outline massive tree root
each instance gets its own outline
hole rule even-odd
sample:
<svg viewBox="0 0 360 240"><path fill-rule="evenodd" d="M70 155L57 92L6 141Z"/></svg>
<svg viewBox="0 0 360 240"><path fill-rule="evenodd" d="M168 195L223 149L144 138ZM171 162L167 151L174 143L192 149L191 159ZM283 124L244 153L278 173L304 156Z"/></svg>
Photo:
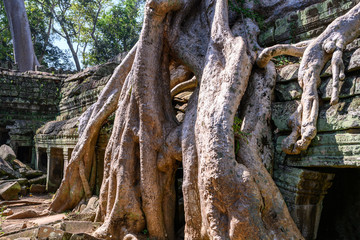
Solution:
<svg viewBox="0 0 360 240"><path fill-rule="evenodd" d="M312 140L316 135L316 125L319 107L319 98L317 90L321 82L320 75L322 70L327 62L331 59L332 75L333 82L332 85L332 93L330 102L331 106L337 104L339 99L339 80L345 79L344 66L342 58L343 52L347 44L351 43L360 33L360 4L358 4L343 16L338 18L329 25L323 33L309 44L303 54L299 70L298 80L299 84L303 91L301 102L296 111L289 119L289 125L292 130L291 134L283 140L282 147L283 151L288 154L298 154L302 151L307 149ZM275 55L284 54L296 56L301 56L301 51L305 48L295 48L292 46L275 46L262 51L257 62L260 67L264 67L270 58Z"/></svg>
<svg viewBox="0 0 360 240"><path fill-rule="evenodd" d="M93 149L102 122L116 109L113 130L105 153L104 173L96 219L103 222L102 226L94 232L94 236L107 239L140 239L144 228L149 232L148 237L158 239L174 239L174 219L175 197L174 180L178 162L182 160L184 172L183 188L186 222L185 239L303 239L290 216L280 193L263 164L271 157L271 147L257 144L264 137L270 138L269 126L271 93L275 79L273 65L266 66L266 70L252 69L256 59L255 51L257 26L249 19L242 18L230 28L228 21L228 11L227 0L205 1L197 0L183 1L149 0L146 5L144 25L138 44L125 62L120 65L97 102L83 115L79 131L79 139L63 181L50 208L53 212L73 208L83 198L89 197L92 193L94 170ZM303 109L312 112L312 119L316 118L316 78L307 78L321 72L318 67L323 65L334 50L337 57L341 53L331 48L331 44L325 44L327 52L313 42L305 50L304 57L306 64L302 64L301 85L307 94L298 112L294 126L299 128L292 138L295 145L300 130L304 139L308 138L311 123L299 126L300 120L309 119ZM172 109L170 88L174 93L189 88L197 87L189 101L183 123L179 124ZM248 107L242 107L243 130L252 134L247 143L242 140L239 153L235 157L233 123L239 104L247 90L245 103ZM282 50L271 49L260 57L263 67L273 55L292 49L300 56L305 48L282 46ZM174 62L185 65L186 77L171 83L169 70ZM341 61L333 59L337 68L341 77ZM194 74L193 79L175 87L179 82L187 80ZM322 52L311 57L308 51ZM254 8L250 0L245 7ZM250 79L250 89L246 90Z"/></svg>

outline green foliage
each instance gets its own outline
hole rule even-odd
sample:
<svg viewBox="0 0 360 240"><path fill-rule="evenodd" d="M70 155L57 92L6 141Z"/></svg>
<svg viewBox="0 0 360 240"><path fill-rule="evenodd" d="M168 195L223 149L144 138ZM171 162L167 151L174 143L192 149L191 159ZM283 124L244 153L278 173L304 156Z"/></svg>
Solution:
<svg viewBox="0 0 360 240"><path fill-rule="evenodd" d="M92 42L92 49L84 55L84 65L92 65L106 62L106 61L122 52L126 52L130 50L138 40L141 27L141 1L137 0L125 0L114 5L107 11L102 14L97 24L97 40Z"/></svg>
<svg viewBox="0 0 360 240"><path fill-rule="evenodd" d="M284 66L290 64L296 63L300 61L300 59L296 57L288 56L281 55L281 56L274 57L273 60L276 66Z"/></svg>
<svg viewBox="0 0 360 240"><path fill-rule="evenodd" d="M103 63L119 54L119 53L129 51L138 39L142 20L142 10L143 0L124 0L120 1L104 0L25 0L25 4L26 8L36 56L41 64L47 67L61 68L65 70L74 69L74 65L70 59L73 58L75 62L82 62L84 66L93 65ZM13 54L11 36L5 11L2 0L0 3L0 62L13 62ZM56 46L60 39L68 43L69 50L63 50Z"/></svg>
<svg viewBox="0 0 360 240"><path fill-rule="evenodd" d="M245 1L247 0L230 0L229 3L229 5L230 9L240 14L244 17L249 18L257 22L258 25L260 29L263 29L264 27L264 18L259 14L250 9L244 7ZM258 0L251 0L249 1L253 1L255 4L258 3Z"/></svg>
<svg viewBox="0 0 360 240"><path fill-rule="evenodd" d="M4 6L3 1L0 1L0 62L14 62L13 51L12 46L11 35L5 10Z"/></svg>
<svg viewBox="0 0 360 240"><path fill-rule="evenodd" d="M246 141L247 144L248 142L248 136L250 136L250 134L245 132L241 131L242 121L239 117L235 116L234 120L233 127L235 138L235 154L237 154L239 150L240 146L240 142L236 139L239 138L240 138Z"/></svg>

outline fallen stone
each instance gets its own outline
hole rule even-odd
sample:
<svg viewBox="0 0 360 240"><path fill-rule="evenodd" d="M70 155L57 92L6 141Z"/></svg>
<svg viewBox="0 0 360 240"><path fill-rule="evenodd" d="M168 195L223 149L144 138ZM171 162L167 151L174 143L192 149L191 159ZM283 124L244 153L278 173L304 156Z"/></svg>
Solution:
<svg viewBox="0 0 360 240"><path fill-rule="evenodd" d="M70 239L71 240L100 240L100 239L90 235L86 233L81 233L77 234L73 234Z"/></svg>
<svg viewBox="0 0 360 240"><path fill-rule="evenodd" d="M27 186L21 186L20 196L21 195L22 196L26 196L28 192Z"/></svg>
<svg viewBox="0 0 360 240"><path fill-rule="evenodd" d="M100 222L82 221L64 221L61 226L61 229L64 231L69 232L74 234L83 233L91 233L101 226L101 224Z"/></svg>
<svg viewBox="0 0 360 240"><path fill-rule="evenodd" d="M54 215L46 216L30 220L28 221L31 223L35 225L41 226L39 225L55 224L63 220L66 216L65 214L58 214Z"/></svg>
<svg viewBox="0 0 360 240"><path fill-rule="evenodd" d="M13 167L16 170L23 168L25 168L27 170L32 170L31 167L30 167L19 160L17 159L15 159L11 162Z"/></svg>
<svg viewBox="0 0 360 240"><path fill-rule="evenodd" d="M43 174L42 176L28 180L29 185L34 184L38 184L45 185L46 183L46 174Z"/></svg>
<svg viewBox="0 0 360 240"><path fill-rule="evenodd" d="M25 178L30 179L36 178L43 175L43 172L39 170L29 170L24 168L20 168L22 169L19 169L19 171L23 177L27 177Z"/></svg>
<svg viewBox="0 0 360 240"><path fill-rule="evenodd" d="M1 177L5 177L6 176L14 179L15 178L19 178L21 175L13 169L11 165L6 161L2 158L0 156L0 175Z"/></svg>
<svg viewBox="0 0 360 240"><path fill-rule="evenodd" d="M8 162L10 162L16 159L16 156L13 150L10 146L4 144L0 146L0 158Z"/></svg>
<svg viewBox="0 0 360 240"><path fill-rule="evenodd" d="M33 237L37 235L38 228L32 228L30 229L19 229L18 231L5 234L1 237L0 236L0 240L9 240L23 238L28 238L32 239Z"/></svg>
<svg viewBox="0 0 360 240"><path fill-rule="evenodd" d="M3 216L9 216L13 214L13 213L12 209L8 208L4 210L1 214Z"/></svg>
<svg viewBox="0 0 360 240"><path fill-rule="evenodd" d="M0 185L0 195L2 199L7 200L16 200L20 197L18 195L21 190L21 187L19 183L17 182L5 182Z"/></svg>
<svg viewBox="0 0 360 240"><path fill-rule="evenodd" d="M46 190L46 186L44 185L36 184L32 184L30 187L30 193L36 194L40 194L45 192Z"/></svg>
<svg viewBox="0 0 360 240"><path fill-rule="evenodd" d="M29 182L28 179L24 178L20 178L16 180L21 186L27 186Z"/></svg>
<svg viewBox="0 0 360 240"><path fill-rule="evenodd" d="M36 239L60 239L65 240L70 239L70 238L72 234L70 233L65 232L59 229L56 229L52 227L44 226L40 226L36 237L38 238Z"/></svg>

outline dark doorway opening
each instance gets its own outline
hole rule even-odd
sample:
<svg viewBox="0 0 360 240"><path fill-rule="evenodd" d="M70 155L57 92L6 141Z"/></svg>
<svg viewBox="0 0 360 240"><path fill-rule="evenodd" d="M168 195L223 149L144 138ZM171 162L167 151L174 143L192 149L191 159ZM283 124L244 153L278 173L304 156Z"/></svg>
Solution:
<svg viewBox="0 0 360 240"><path fill-rule="evenodd" d="M328 193L325 197L323 203L323 208L318 231L317 238L319 240L331 239L338 240L360 239L360 187L360 169L338 169L336 172L332 187L328 191Z"/></svg>
<svg viewBox="0 0 360 240"><path fill-rule="evenodd" d="M9 129L8 131L5 127L0 126L0 146L4 144L8 144L7 143L10 139L9 133Z"/></svg>
<svg viewBox="0 0 360 240"><path fill-rule="evenodd" d="M19 160L24 163L28 165L31 165L32 155L32 147L30 146L19 146L17 149L17 153L16 155L18 159Z"/></svg>
<svg viewBox="0 0 360 240"><path fill-rule="evenodd" d="M51 148L50 155L49 177L48 187L48 191L53 192L55 192L60 185L63 175L64 162L63 149L61 148Z"/></svg>
<svg viewBox="0 0 360 240"><path fill-rule="evenodd" d="M38 159L39 157L38 165L38 169L42 171L42 172L46 174L47 172L47 155L46 148L38 148L38 156L39 154Z"/></svg>

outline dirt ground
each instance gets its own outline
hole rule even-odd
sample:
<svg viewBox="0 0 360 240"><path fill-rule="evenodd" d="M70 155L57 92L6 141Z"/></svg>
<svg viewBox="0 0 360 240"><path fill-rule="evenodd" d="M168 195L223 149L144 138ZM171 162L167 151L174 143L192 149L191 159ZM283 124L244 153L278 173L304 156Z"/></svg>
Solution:
<svg viewBox="0 0 360 240"><path fill-rule="evenodd" d="M20 203L15 205L11 204L10 206L6 205L2 206L0 214L1 218L0 222L1 234L12 232L19 230L23 228L27 228L41 225L56 221L65 218L65 214L60 214L48 216L37 218L15 219L7 219L4 213L7 209L11 209L14 214L24 210L28 210L30 209L38 211L42 211L48 208L51 202L52 194L44 194L40 195L33 195L22 197L18 200L21 201L23 200L35 202L39 202L42 204L34 205L29 205Z"/></svg>

